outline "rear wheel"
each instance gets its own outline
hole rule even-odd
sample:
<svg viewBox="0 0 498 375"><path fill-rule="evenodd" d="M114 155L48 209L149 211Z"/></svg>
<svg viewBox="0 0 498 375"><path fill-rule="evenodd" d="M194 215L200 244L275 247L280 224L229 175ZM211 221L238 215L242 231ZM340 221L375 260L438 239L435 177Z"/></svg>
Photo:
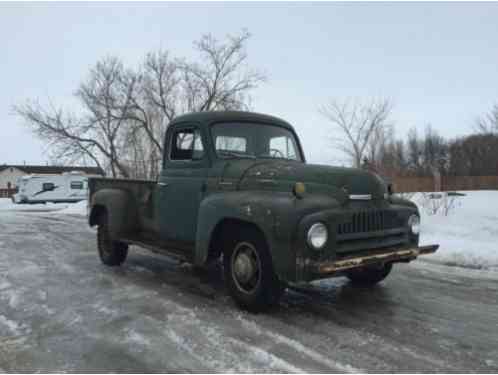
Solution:
<svg viewBox="0 0 498 375"><path fill-rule="evenodd" d="M225 282L231 295L239 306L252 312L258 312L266 310L278 302L285 290L285 286L278 278L274 271L270 254L263 236L257 230L250 228L242 228L237 235L225 242L225 250L223 256Z"/></svg>
<svg viewBox="0 0 498 375"><path fill-rule="evenodd" d="M113 240L112 239L109 232L107 214L103 212L100 218L97 233L98 250L100 258L103 264L110 266L118 266L122 264L126 259L128 252L128 245L122 242Z"/></svg>
<svg viewBox="0 0 498 375"><path fill-rule="evenodd" d="M366 267L362 268L354 269L348 272L347 272L346 276L351 280L353 284L363 286L367 286L374 285L383 280L388 276L391 271L392 267L391 263L387 264Z"/></svg>

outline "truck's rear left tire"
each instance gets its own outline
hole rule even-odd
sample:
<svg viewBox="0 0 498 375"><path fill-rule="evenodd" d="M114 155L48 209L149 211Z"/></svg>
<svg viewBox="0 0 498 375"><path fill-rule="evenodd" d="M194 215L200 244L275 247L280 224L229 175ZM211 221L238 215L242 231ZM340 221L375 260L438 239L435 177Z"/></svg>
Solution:
<svg viewBox="0 0 498 375"><path fill-rule="evenodd" d="M102 263L108 266L118 266L122 264L126 259L128 252L128 245L122 242L113 240L110 235L108 227L108 220L107 215L105 212L100 215L98 228L97 233L98 252Z"/></svg>
<svg viewBox="0 0 498 375"><path fill-rule="evenodd" d="M231 296L240 307L251 312L262 312L277 304L285 290L285 286L278 278L274 271L271 257L264 237L255 229L248 227L242 227L238 234L227 236L230 238L224 238L224 250L223 254L224 276L227 287Z"/></svg>
<svg viewBox="0 0 498 375"><path fill-rule="evenodd" d="M348 271L346 275L351 281L354 285L363 286L369 286L374 285L385 279L388 276L392 269L392 263L382 265L355 269Z"/></svg>

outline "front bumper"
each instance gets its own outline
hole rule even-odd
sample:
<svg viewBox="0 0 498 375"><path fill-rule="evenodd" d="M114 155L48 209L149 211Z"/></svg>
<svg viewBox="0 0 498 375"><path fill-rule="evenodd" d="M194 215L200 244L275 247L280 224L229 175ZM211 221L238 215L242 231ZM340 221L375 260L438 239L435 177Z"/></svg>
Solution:
<svg viewBox="0 0 498 375"><path fill-rule="evenodd" d="M373 254L355 255L337 260L331 261L317 261L309 260L303 264L307 281L328 277L339 276L352 269L387 263L406 262L412 261L421 255L425 255L435 253L440 245L429 245L427 246L417 246L393 249L386 249Z"/></svg>

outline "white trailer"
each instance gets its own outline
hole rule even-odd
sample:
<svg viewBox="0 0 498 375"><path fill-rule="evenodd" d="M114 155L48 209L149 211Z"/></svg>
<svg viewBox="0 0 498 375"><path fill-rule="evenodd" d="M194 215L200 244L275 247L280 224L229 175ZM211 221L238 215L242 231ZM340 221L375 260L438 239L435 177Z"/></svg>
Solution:
<svg viewBox="0 0 498 375"><path fill-rule="evenodd" d="M88 179L89 175L77 171L69 172L58 175L32 175L20 177L17 182L18 189L18 193L14 195L12 199L16 203L41 203L52 202L56 203L61 202L78 202L87 199L88 185Z"/></svg>

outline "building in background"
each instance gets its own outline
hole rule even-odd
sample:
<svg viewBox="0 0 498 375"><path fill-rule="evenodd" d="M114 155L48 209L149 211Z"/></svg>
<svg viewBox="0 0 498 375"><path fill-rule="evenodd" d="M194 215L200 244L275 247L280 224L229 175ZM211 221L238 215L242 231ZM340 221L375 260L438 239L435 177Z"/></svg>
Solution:
<svg viewBox="0 0 498 375"><path fill-rule="evenodd" d="M96 175L105 176L104 172L101 168L95 167L69 166L47 166L25 165L0 165L0 198L7 198L12 196L16 192L17 188L16 184L18 179L23 176L34 174L41 175L58 175L67 172L78 171L88 175Z"/></svg>

